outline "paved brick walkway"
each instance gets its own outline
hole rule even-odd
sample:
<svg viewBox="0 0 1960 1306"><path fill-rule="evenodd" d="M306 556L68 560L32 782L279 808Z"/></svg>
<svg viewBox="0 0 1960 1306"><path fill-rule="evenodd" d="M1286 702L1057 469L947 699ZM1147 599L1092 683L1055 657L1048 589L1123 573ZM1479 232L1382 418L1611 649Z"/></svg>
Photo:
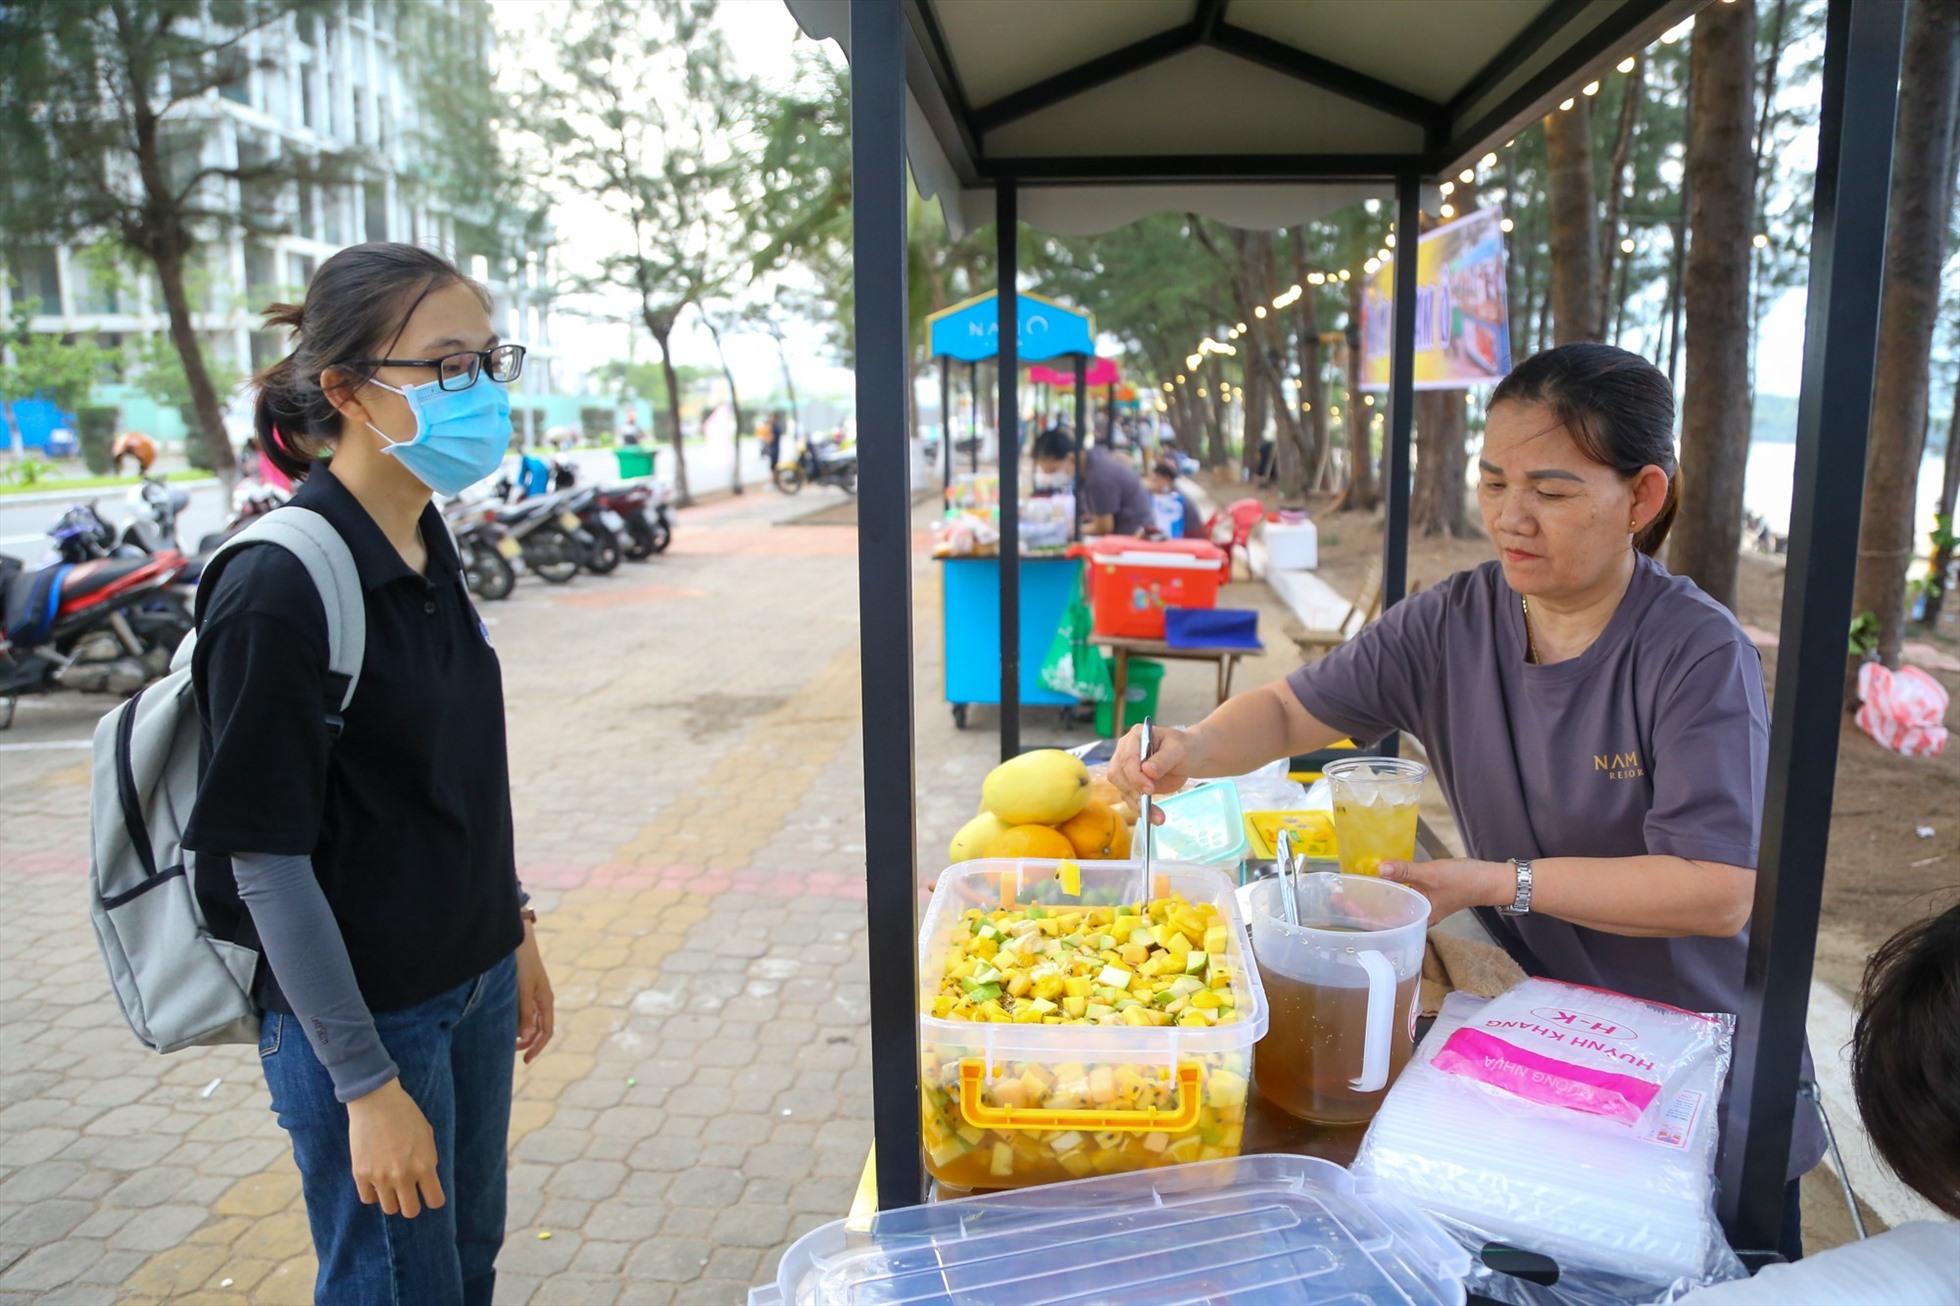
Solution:
<svg viewBox="0 0 1960 1306"><path fill-rule="evenodd" d="M500 1263L500 1302L738 1302L796 1236L848 1211L870 1140L854 529L772 524L816 505L763 492L684 513L670 555L559 589L524 580L512 600L485 609L506 673L520 868L540 907L542 944L559 995L558 1037L548 1054L516 1075L508 1240ZM0 1302L308 1301L314 1269L296 1175L249 1047L153 1056L137 1046L111 1005L83 903L88 762L82 748L103 701L68 697L28 703L0 744L0 886L9 916L0 955ZM941 697L937 569L921 556L916 571L921 871L935 873L997 750L991 709L974 709L972 731L956 732ZM1188 720L1209 707L1210 669L1172 665L1161 715ZM1051 713L1028 713L1026 742L1065 742ZM1241 670L1241 685L1277 675L1292 659L1281 653ZM1240 586L1225 601L1269 607L1260 588Z"/></svg>

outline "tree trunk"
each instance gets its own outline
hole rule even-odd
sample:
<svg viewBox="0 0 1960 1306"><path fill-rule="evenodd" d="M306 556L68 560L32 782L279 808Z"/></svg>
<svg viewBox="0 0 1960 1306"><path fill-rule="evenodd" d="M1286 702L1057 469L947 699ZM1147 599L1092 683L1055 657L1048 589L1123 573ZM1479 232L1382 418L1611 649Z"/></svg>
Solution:
<svg viewBox="0 0 1960 1306"><path fill-rule="evenodd" d="M1295 283L1302 287L1298 349L1301 400L1306 407L1303 422L1307 469L1305 489L1309 492L1317 489L1326 466L1330 444L1322 374L1318 290L1309 283L1305 253L1306 227L1295 226L1292 238Z"/></svg>
<svg viewBox="0 0 1960 1306"><path fill-rule="evenodd" d="M1690 52L1694 131L1688 139L1686 172L1692 197L1684 289L1687 356L1681 411L1681 507L1672 532L1669 565L1733 611L1736 605L1744 482L1752 412L1748 359L1752 207L1754 191L1750 132L1755 48L1755 0L1738 0L1706 9L1699 15Z"/></svg>
<svg viewBox="0 0 1960 1306"><path fill-rule="evenodd" d="M722 372L729 388L730 402L734 420L733 457L730 492L738 496L744 493L741 464L741 443L746 424L735 379L728 363L719 329L702 313L702 320L709 332L715 347Z"/></svg>
<svg viewBox="0 0 1960 1306"><path fill-rule="evenodd" d="M183 369L200 430L193 435L203 443L211 465L227 498L239 479L239 469L223 420L223 406L212 383L193 321L193 315L186 290L182 253L168 250L155 257L158 284L166 304L169 332Z"/></svg>
<svg viewBox="0 0 1960 1306"><path fill-rule="evenodd" d="M1684 169L1677 213L1671 228L1674 246L1669 291L1667 331L1668 338L1666 371L1671 386L1677 383L1682 342L1682 315L1685 297L1685 268L1690 235L1688 225L1693 190L1692 176ZM1694 129L1694 62L1691 56L1688 70L1687 105L1684 111L1684 139L1692 141Z"/></svg>
<svg viewBox="0 0 1960 1306"><path fill-rule="evenodd" d="M781 331L771 332L777 345L787 396L790 404L792 424L800 431L801 426L800 409L790 364L787 356L785 339Z"/></svg>
<svg viewBox="0 0 1960 1306"><path fill-rule="evenodd" d="M667 330L660 330L653 315L647 314L647 324L660 350L662 373L667 393L669 433L675 461L674 482L677 507L689 507L693 505L685 460L678 377L672 364L669 343L670 326Z"/></svg>
<svg viewBox="0 0 1960 1306"><path fill-rule="evenodd" d="M1635 66L1626 76L1613 149L1608 168L1604 218L1599 235L1601 311L1600 318L1602 329L1618 316L1612 311L1625 296L1624 288L1626 280L1623 268L1620 280L1621 291L1615 297L1611 289L1617 264L1621 257L1619 242L1626 176L1643 96L1645 61L1636 55Z"/></svg>
<svg viewBox="0 0 1960 1306"><path fill-rule="evenodd" d="M1904 624L1905 576L1913 553L1916 488L1924 448L1932 336L1937 314L1950 193L1943 193L1955 120L1956 87L1960 87L1960 0L1915 0L1908 10L1896 132L1875 381L1853 612L1877 615L1877 654L1886 667L1898 667Z"/></svg>
<svg viewBox="0 0 1960 1306"><path fill-rule="evenodd" d="M1753 147L1755 190L1752 219L1757 229L1762 229L1767 207L1769 174L1764 157L1771 125L1775 118L1774 103L1780 76L1780 62L1788 30L1788 0L1777 0L1771 18L1771 44L1769 54L1763 62L1760 90L1757 97L1757 116ZM1751 376L1753 385L1754 367L1754 350L1762 316L1760 283L1767 250L1758 250L1752 258L1750 324L1751 330Z"/></svg>
<svg viewBox="0 0 1960 1306"><path fill-rule="evenodd" d="M1341 509L1372 512L1380 504L1380 494L1370 436L1370 425L1365 418L1370 409L1352 396L1361 394L1361 352L1359 346L1359 331L1364 294L1361 280L1357 278L1348 283L1348 321L1346 349L1347 362L1344 392L1348 397L1342 405L1343 422L1349 448L1350 472L1349 484Z"/></svg>
<svg viewBox="0 0 1960 1306"><path fill-rule="evenodd" d="M1473 534L1467 512L1466 478L1467 466L1467 390L1421 391L1416 396L1416 435L1418 456L1411 498L1411 527L1427 537L1446 535L1452 538L1467 538Z"/></svg>
<svg viewBox="0 0 1960 1306"><path fill-rule="evenodd" d="M1544 121L1549 164L1548 183L1553 322L1556 344L1603 339L1598 251L1597 201L1592 161L1590 97L1580 96L1570 110L1552 112Z"/></svg>
<svg viewBox="0 0 1960 1306"><path fill-rule="evenodd" d="M1207 433L1207 465L1214 469L1226 467L1231 459L1228 436L1225 428L1222 399L1215 382L1205 387L1208 393L1198 401L1203 411Z"/></svg>
<svg viewBox="0 0 1960 1306"><path fill-rule="evenodd" d="M1928 631L1937 631L1946 590L1946 580L1954 559L1952 540L1956 500L1960 500L1960 370L1957 370L1952 409L1947 430L1942 484L1937 511L1946 528L1940 545L1935 549L1929 574L1931 579L1926 598L1924 625Z"/></svg>

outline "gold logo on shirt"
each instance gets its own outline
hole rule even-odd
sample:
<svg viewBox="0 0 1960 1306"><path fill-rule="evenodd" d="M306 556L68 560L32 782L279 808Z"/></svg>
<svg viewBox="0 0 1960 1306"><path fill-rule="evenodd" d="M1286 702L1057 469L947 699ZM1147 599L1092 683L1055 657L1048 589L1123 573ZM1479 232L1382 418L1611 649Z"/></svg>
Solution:
<svg viewBox="0 0 1960 1306"><path fill-rule="evenodd" d="M1595 772L1605 772L1610 780L1631 780L1645 777L1645 769L1639 754L1635 751L1592 756Z"/></svg>

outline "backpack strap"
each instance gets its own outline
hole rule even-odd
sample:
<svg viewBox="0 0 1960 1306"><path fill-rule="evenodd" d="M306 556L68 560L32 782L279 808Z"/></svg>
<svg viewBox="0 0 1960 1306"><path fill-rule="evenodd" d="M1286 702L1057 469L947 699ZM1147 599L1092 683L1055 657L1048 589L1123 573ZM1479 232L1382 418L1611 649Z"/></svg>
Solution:
<svg viewBox="0 0 1960 1306"><path fill-rule="evenodd" d="M288 504L264 515L223 543L206 563L196 594L196 623L201 626L205 605L214 589L216 574L229 554L250 543L268 543L284 548L302 563L319 594L327 620L329 684L327 718L330 735L337 738L343 724L343 715L356 691L364 657L366 633L364 592L352 553L336 529L316 511ZM192 640L187 638L172 665L180 665Z"/></svg>

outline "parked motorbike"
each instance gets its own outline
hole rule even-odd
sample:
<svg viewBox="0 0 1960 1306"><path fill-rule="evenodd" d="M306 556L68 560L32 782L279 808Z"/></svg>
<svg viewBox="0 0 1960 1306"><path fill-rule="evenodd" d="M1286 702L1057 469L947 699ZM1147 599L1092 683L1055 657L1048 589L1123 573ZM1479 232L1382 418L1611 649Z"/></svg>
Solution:
<svg viewBox="0 0 1960 1306"><path fill-rule="evenodd" d="M627 560L641 561L666 550L671 543L673 534L673 514L670 489L662 482L641 480L602 488L599 493L599 505L615 514L623 521L622 547Z"/></svg>
<svg viewBox="0 0 1960 1306"><path fill-rule="evenodd" d="M487 602L508 598L515 584L516 574L511 560L522 557L522 545L508 535L499 521L497 506L456 500L444 506L443 513L455 539L467 582L472 592Z"/></svg>
<svg viewBox="0 0 1960 1306"><path fill-rule="evenodd" d="M182 553L167 549L154 555L94 559L29 570L17 559L0 556L0 698L6 706L0 729L10 727L19 696L62 689L93 693L132 694L167 671L171 656L194 622L187 604L169 587L187 563Z"/></svg>
<svg viewBox="0 0 1960 1306"><path fill-rule="evenodd" d="M528 569L550 583L562 584L573 580L583 562L586 550L579 538L583 525L577 514L567 509L564 495L548 494L492 509L496 522L519 547L519 553Z"/></svg>
<svg viewBox="0 0 1960 1306"><path fill-rule="evenodd" d="M578 517L580 524L578 539L583 551L582 564L595 575L606 575L617 569L624 554L622 536L626 529L624 519L600 504L600 491L595 487L569 490L564 497L567 509Z"/></svg>
<svg viewBox="0 0 1960 1306"><path fill-rule="evenodd" d="M852 497L857 493L858 463L855 449L840 448L834 438L820 445L806 438L796 458L779 464L774 473L774 483L779 490L787 494L797 494L806 484L833 485Z"/></svg>
<svg viewBox="0 0 1960 1306"><path fill-rule="evenodd" d="M177 532L177 518L189 505L189 492L166 482L162 477L145 475L125 496L132 515L125 528L134 542L139 542L146 551L153 553L166 549L181 549Z"/></svg>

